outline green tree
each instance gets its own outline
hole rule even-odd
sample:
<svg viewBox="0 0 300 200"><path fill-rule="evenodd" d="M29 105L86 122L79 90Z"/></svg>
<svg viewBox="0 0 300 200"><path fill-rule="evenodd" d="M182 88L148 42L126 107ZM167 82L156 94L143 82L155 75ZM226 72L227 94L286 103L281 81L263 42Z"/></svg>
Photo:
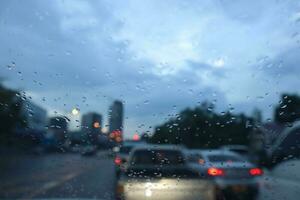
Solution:
<svg viewBox="0 0 300 200"><path fill-rule="evenodd" d="M214 111L214 107L207 102L193 109L186 109L181 112L175 117L171 119L157 128L154 134L150 139L151 142L156 143L179 144L183 144L191 148L213 148L228 144L248 144L248 135L252 129L253 119L242 114L238 115L234 115L229 112L226 112L221 114Z"/></svg>
<svg viewBox="0 0 300 200"><path fill-rule="evenodd" d="M20 115L20 109L21 103L20 98L17 97L18 92L14 90L9 89L5 87L0 83L0 120L1 124L0 129L0 143L3 144L9 144L13 142L14 138L14 131L17 126L23 123L22 119Z"/></svg>
<svg viewBox="0 0 300 200"><path fill-rule="evenodd" d="M275 121L279 123L291 123L295 121L300 119L300 98L298 95L292 94L282 94L281 99L279 103L275 108L274 117Z"/></svg>

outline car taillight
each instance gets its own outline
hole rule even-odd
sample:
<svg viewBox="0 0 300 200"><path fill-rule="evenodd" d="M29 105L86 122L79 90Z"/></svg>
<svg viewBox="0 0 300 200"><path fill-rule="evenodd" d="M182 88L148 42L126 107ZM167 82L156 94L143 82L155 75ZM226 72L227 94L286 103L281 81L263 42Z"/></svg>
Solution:
<svg viewBox="0 0 300 200"><path fill-rule="evenodd" d="M120 157L116 157L114 161L115 164L117 165L121 165L122 163L122 159Z"/></svg>
<svg viewBox="0 0 300 200"><path fill-rule="evenodd" d="M208 175L215 176L223 176L224 175L224 171L221 169L212 167L207 170Z"/></svg>
<svg viewBox="0 0 300 200"><path fill-rule="evenodd" d="M253 168L249 170L250 175L255 176L259 176L263 174L263 170L259 168Z"/></svg>

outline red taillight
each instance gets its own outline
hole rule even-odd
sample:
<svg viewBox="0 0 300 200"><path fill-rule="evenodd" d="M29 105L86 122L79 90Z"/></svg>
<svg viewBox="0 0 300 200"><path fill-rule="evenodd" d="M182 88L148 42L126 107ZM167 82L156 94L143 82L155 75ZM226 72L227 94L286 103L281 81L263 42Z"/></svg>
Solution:
<svg viewBox="0 0 300 200"><path fill-rule="evenodd" d="M221 169L216 168L212 167L213 168L209 168L207 172L209 175L214 176L223 176L224 175L224 171Z"/></svg>
<svg viewBox="0 0 300 200"><path fill-rule="evenodd" d="M117 165L121 165L122 161L123 160L119 157L116 157L114 161L115 164Z"/></svg>
<svg viewBox="0 0 300 200"><path fill-rule="evenodd" d="M253 168L249 170L250 175L255 176L259 176L263 174L263 170L259 168Z"/></svg>

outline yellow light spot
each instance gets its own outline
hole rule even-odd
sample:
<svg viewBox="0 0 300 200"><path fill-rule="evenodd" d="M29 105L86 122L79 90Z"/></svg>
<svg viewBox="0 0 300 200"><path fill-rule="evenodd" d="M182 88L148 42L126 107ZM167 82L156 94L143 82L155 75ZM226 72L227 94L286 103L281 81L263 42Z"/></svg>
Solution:
<svg viewBox="0 0 300 200"><path fill-rule="evenodd" d="M72 111L73 116L74 115L78 115L79 113L79 109L77 108L73 108Z"/></svg>
<svg viewBox="0 0 300 200"><path fill-rule="evenodd" d="M100 128L100 123L98 122L94 122L93 127L96 128Z"/></svg>

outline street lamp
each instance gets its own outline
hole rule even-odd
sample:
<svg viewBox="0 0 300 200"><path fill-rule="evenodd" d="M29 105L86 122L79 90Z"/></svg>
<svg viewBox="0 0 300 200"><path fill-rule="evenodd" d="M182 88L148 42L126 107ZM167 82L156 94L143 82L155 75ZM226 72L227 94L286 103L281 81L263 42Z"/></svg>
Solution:
<svg viewBox="0 0 300 200"><path fill-rule="evenodd" d="M73 108L72 111L73 116L74 115L78 115L79 113L79 109L77 108Z"/></svg>

